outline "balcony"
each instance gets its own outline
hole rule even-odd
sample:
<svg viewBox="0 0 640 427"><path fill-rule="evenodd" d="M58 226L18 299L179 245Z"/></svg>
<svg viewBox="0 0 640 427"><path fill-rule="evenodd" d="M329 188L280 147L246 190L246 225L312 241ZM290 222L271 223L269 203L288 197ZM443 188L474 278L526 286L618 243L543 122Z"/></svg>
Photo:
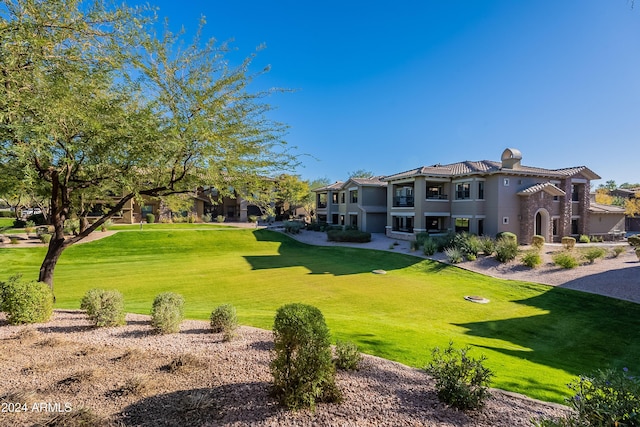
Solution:
<svg viewBox="0 0 640 427"><path fill-rule="evenodd" d="M414 196L398 196L393 198L393 207L414 207Z"/></svg>
<svg viewBox="0 0 640 427"><path fill-rule="evenodd" d="M428 194L426 198L428 200L448 200L448 195L444 194Z"/></svg>

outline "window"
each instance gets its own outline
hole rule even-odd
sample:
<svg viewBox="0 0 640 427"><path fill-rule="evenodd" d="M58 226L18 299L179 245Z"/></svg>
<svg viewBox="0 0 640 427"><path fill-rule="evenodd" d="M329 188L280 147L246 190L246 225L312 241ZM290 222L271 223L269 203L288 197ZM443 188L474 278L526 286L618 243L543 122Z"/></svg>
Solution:
<svg viewBox="0 0 640 427"><path fill-rule="evenodd" d="M469 222L470 222L468 218L456 218L455 221L455 230L457 233L462 232L469 232Z"/></svg>
<svg viewBox="0 0 640 427"><path fill-rule="evenodd" d="M579 200L579 190L578 192L579 186L575 185L572 185L571 189L572 193L572 201L574 202L578 202Z"/></svg>
<svg viewBox="0 0 640 427"><path fill-rule="evenodd" d="M484 235L484 220L482 219L478 219L478 227L477 234L481 236Z"/></svg>
<svg viewBox="0 0 640 427"><path fill-rule="evenodd" d="M317 208L326 208L327 206L327 193L320 193L319 195L318 193Z"/></svg>
<svg viewBox="0 0 640 427"><path fill-rule="evenodd" d="M350 198L351 203L357 203L358 201L358 191L356 190L352 190L348 193L350 194L349 198Z"/></svg>
<svg viewBox="0 0 640 427"><path fill-rule="evenodd" d="M577 219L572 219L571 222L571 234L579 234L579 220Z"/></svg>
<svg viewBox="0 0 640 427"><path fill-rule="evenodd" d="M413 222L414 218L412 217L397 216L393 216L393 231L408 232L410 233L413 232Z"/></svg>
<svg viewBox="0 0 640 427"><path fill-rule="evenodd" d="M350 225L357 228L358 224L358 216L356 215L350 215Z"/></svg>
<svg viewBox="0 0 640 427"><path fill-rule="evenodd" d="M414 201L413 192L414 188L411 186L394 186L394 192L393 207L414 207Z"/></svg>
<svg viewBox="0 0 640 427"><path fill-rule="evenodd" d="M468 183L460 183L456 184L456 199L458 200L469 199L470 197L470 183L466 182Z"/></svg>
<svg viewBox="0 0 640 427"><path fill-rule="evenodd" d="M332 214L332 224L339 224L339 215L337 214Z"/></svg>
<svg viewBox="0 0 640 427"><path fill-rule="evenodd" d="M557 236L558 234L558 219L556 218L555 217L552 221L552 235Z"/></svg>
<svg viewBox="0 0 640 427"><path fill-rule="evenodd" d="M442 221L440 217L426 217L425 220L426 224L426 228L428 232L437 232L441 230L442 230Z"/></svg>
<svg viewBox="0 0 640 427"><path fill-rule="evenodd" d="M332 202L333 204L337 204L338 202L338 193L332 193Z"/></svg>
<svg viewBox="0 0 640 427"><path fill-rule="evenodd" d="M345 194L346 193L342 192L340 194L340 203L344 204L345 202Z"/></svg>
<svg viewBox="0 0 640 427"><path fill-rule="evenodd" d="M345 217L344 215L340 215L340 221L339 225L345 225Z"/></svg>
<svg viewBox="0 0 640 427"><path fill-rule="evenodd" d="M478 184L478 199L483 200L484 198L484 181L479 181Z"/></svg>

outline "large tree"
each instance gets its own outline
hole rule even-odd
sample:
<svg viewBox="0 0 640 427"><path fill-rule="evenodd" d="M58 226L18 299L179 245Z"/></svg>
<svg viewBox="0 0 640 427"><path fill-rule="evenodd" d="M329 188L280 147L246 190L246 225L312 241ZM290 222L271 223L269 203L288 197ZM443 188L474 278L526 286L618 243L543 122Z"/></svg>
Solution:
<svg viewBox="0 0 640 427"><path fill-rule="evenodd" d="M121 210L129 200L146 196L159 197L190 192L200 185L214 186L220 190L259 188L261 178L292 167L295 161L282 138L286 127L267 118L271 107L263 100L270 92L252 92L248 86L259 73L250 73L251 57L236 66L231 66L225 58L226 46L196 38L185 47L181 37L166 30L157 36L152 11L108 7L102 1L86 2L79 0L2 0L0 12L0 173L17 177L18 186L44 188L50 199L50 219L55 231L40 270L39 279L52 287L55 266L64 249L84 238ZM74 237L64 238L64 222L73 216L82 216L91 200L113 199L110 209Z"/></svg>

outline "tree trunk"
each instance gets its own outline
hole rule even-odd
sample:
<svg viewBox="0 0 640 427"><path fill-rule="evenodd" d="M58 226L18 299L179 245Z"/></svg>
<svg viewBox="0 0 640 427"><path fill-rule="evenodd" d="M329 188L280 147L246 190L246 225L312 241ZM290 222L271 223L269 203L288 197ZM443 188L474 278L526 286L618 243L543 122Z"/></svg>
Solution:
<svg viewBox="0 0 640 427"><path fill-rule="evenodd" d="M39 277L39 281L48 284L52 291L54 290L53 279L55 267L65 247L65 241L64 237L61 238L54 236L50 242L47 253L40 268ZM55 302L55 295L54 300Z"/></svg>

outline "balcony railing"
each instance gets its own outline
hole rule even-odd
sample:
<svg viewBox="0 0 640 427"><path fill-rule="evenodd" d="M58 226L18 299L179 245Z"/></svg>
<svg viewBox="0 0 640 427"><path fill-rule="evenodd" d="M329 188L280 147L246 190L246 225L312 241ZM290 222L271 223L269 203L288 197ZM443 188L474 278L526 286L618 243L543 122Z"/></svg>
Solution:
<svg viewBox="0 0 640 427"><path fill-rule="evenodd" d="M393 207L414 207L414 196L399 196L393 198Z"/></svg>
<svg viewBox="0 0 640 427"><path fill-rule="evenodd" d="M327 203L325 202L318 202L317 204L317 208L320 209L326 208L327 207Z"/></svg>
<svg viewBox="0 0 640 427"><path fill-rule="evenodd" d="M429 200L446 200L448 199L448 195L444 194L433 194L431 195L427 195L426 199Z"/></svg>

